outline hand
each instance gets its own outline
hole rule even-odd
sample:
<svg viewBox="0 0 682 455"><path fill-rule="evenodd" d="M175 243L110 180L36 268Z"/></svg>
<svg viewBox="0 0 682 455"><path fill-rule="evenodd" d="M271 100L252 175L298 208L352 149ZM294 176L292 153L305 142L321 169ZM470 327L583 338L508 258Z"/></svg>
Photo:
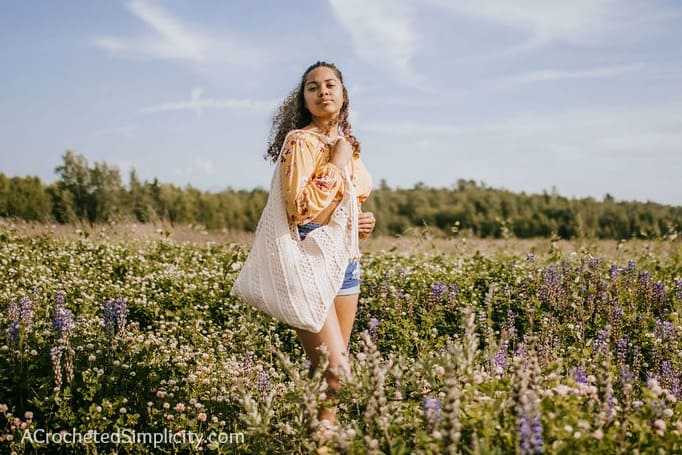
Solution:
<svg viewBox="0 0 682 455"><path fill-rule="evenodd" d="M362 239L366 239L373 232L376 222L375 218L372 212L360 212L358 215L358 227L359 237Z"/></svg>
<svg viewBox="0 0 682 455"><path fill-rule="evenodd" d="M341 169L345 168L352 157L353 151L352 147L348 141L342 137L338 137L331 147L331 155L330 162L335 165Z"/></svg>

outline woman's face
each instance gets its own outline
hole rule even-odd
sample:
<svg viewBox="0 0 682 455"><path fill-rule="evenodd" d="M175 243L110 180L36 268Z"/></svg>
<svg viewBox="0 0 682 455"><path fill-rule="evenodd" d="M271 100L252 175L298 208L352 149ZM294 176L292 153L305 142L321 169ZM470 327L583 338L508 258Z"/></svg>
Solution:
<svg viewBox="0 0 682 455"><path fill-rule="evenodd" d="M306 107L314 117L329 119L337 117L340 112L344 102L343 95L343 87L335 72L330 68L321 66L310 71L306 77L304 84L304 98Z"/></svg>

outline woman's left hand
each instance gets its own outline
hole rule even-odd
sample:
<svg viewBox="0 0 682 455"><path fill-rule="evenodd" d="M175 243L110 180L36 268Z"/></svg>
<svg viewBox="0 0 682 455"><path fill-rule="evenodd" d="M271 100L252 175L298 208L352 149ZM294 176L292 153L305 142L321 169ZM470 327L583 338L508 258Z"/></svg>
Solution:
<svg viewBox="0 0 682 455"><path fill-rule="evenodd" d="M366 238L373 232L375 225L376 221L374 216L372 212L360 212L358 215L358 229L360 238Z"/></svg>

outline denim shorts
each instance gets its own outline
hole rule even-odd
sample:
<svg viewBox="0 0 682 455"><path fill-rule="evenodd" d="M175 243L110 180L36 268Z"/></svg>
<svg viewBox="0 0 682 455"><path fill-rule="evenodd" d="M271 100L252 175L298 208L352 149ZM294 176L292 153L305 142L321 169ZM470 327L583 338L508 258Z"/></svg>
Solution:
<svg viewBox="0 0 682 455"><path fill-rule="evenodd" d="M359 294L360 290L360 263L354 262L348 265L345 272L344 280L338 293L337 294L338 296ZM298 231L302 241L307 235L314 230L322 226L322 224L311 222L302 225L298 225Z"/></svg>

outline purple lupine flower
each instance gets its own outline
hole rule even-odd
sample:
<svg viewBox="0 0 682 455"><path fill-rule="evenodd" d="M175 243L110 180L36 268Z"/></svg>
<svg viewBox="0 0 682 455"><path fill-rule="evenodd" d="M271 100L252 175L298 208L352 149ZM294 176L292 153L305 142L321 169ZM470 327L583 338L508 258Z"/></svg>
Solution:
<svg viewBox="0 0 682 455"><path fill-rule="evenodd" d="M27 332L32 328L33 324L33 314L34 316L33 306L31 300L27 297L23 297L20 302L20 315L22 323L24 327Z"/></svg>
<svg viewBox="0 0 682 455"><path fill-rule="evenodd" d="M437 282L431 286L430 297L429 301L436 302L440 301L444 294L447 292L448 288L446 285L440 282Z"/></svg>
<svg viewBox="0 0 682 455"><path fill-rule="evenodd" d="M656 319L655 322L654 333L656 337L662 341L666 341L674 338L675 333L675 329L673 324L669 321L661 321L660 319Z"/></svg>
<svg viewBox="0 0 682 455"><path fill-rule="evenodd" d="M642 356L640 347L635 344L635 345L632 346L632 352L631 356L632 362L632 367L633 371L639 373L641 370Z"/></svg>
<svg viewBox="0 0 682 455"><path fill-rule="evenodd" d="M619 339L616 344L616 355L617 359L621 362L625 362L627 358L628 346L628 341L627 337L624 337Z"/></svg>
<svg viewBox="0 0 682 455"><path fill-rule="evenodd" d="M456 299L458 295L460 290L458 286L455 284L450 284L448 287L448 301L449 303L453 303Z"/></svg>
<svg viewBox="0 0 682 455"><path fill-rule="evenodd" d="M665 300L666 295L665 288L664 284L659 281L654 284L653 289L653 295L656 303L661 304L663 304Z"/></svg>
<svg viewBox="0 0 682 455"><path fill-rule="evenodd" d="M619 273L618 268L619 267L615 264L610 265L610 269L609 273L612 280L617 278Z"/></svg>
<svg viewBox="0 0 682 455"><path fill-rule="evenodd" d="M15 346L17 345L19 337L21 321L20 308L15 299L12 299L9 304L7 308L7 319L9 324L7 329L9 340L10 345Z"/></svg>
<svg viewBox="0 0 682 455"><path fill-rule="evenodd" d="M24 297L17 303L16 299L11 299L6 311L8 323L7 333L8 333L9 344L12 346L17 346L22 330L24 334L28 333L31 329L33 325L33 319L34 313L31 300L27 297Z"/></svg>
<svg viewBox="0 0 682 455"><path fill-rule="evenodd" d="M580 368L577 368L573 369L573 377L577 384L587 384L587 376L585 370Z"/></svg>
<svg viewBox="0 0 682 455"><path fill-rule="evenodd" d="M254 364L253 359L253 355L252 353L248 353L243 356L242 365L242 369L244 373L246 373L250 372L253 367Z"/></svg>
<svg viewBox="0 0 682 455"><path fill-rule="evenodd" d="M629 260L626 269L624 269L625 272L630 273L634 273L636 269L636 262L634 259L630 259L632 260Z"/></svg>
<svg viewBox="0 0 682 455"><path fill-rule="evenodd" d="M680 374L679 370L673 370L672 363L669 361L662 361L660 367L660 380L662 385L678 398L680 398Z"/></svg>
<svg viewBox="0 0 682 455"><path fill-rule="evenodd" d="M517 331L515 325L515 313L510 308L507 312L507 319L504 325L504 331L508 334L511 339L515 339L517 336Z"/></svg>
<svg viewBox="0 0 682 455"><path fill-rule="evenodd" d="M107 301L104 306L104 316L105 332L109 338L122 334L125 329L127 314L127 306L124 298L118 298L116 299Z"/></svg>
<svg viewBox="0 0 682 455"><path fill-rule="evenodd" d="M520 430L521 448L522 448L521 453L531 453L540 454L544 452L543 430L539 415L535 414L531 419L524 415L521 416Z"/></svg>
<svg viewBox="0 0 682 455"><path fill-rule="evenodd" d="M535 401L535 395L530 392L526 392L525 405L522 406L519 418L519 441L520 453L525 454L538 453L543 453L544 447L543 434L543 430L540 418L540 412Z"/></svg>
<svg viewBox="0 0 682 455"><path fill-rule="evenodd" d="M424 415L431 426L431 427L435 427L439 423L441 416L441 400L437 398L428 397L424 397L422 404L422 407Z"/></svg>
<svg viewBox="0 0 682 455"><path fill-rule="evenodd" d="M612 316L613 320L615 323L619 323L622 321L623 313L622 309L619 305L613 309Z"/></svg>
<svg viewBox="0 0 682 455"><path fill-rule="evenodd" d="M630 371L629 366L626 364L620 368L619 372L620 378L622 383L631 383L635 378L635 374Z"/></svg>
<svg viewBox="0 0 682 455"><path fill-rule="evenodd" d="M661 361L660 370L660 374L661 382L664 383L668 382L667 380L671 378L673 374L672 365L670 361Z"/></svg>
<svg viewBox="0 0 682 455"><path fill-rule="evenodd" d="M60 296L58 292L54 310L52 316L52 329L57 339L63 342L67 340L74 328L73 315L72 311L65 306L63 292Z"/></svg>
<svg viewBox="0 0 682 455"><path fill-rule="evenodd" d="M53 372L55 380L55 388L60 390L62 382L61 361L63 352L65 348L63 345L59 345L50 349L50 356L53 367Z"/></svg>
<svg viewBox="0 0 682 455"><path fill-rule="evenodd" d="M257 386L258 390L262 392L266 392L270 390L270 376L268 370L262 370L258 372L257 382Z"/></svg>
<svg viewBox="0 0 682 455"><path fill-rule="evenodd" d="M676 375L672 377L669 387L670 392L679 400L682 398L682 390L679 373Z"/></svg>
<svg viewBox="0 0 682 455"><path fill-rule="evenodd" d="M611 392L608 397L607 400L608 409L607 416L609 419L614 417L616 414L616 407L615 409L616 400L615 396L613 392Z"/></svg>
<svg viewBox="0 0 682 455"><path fill-rule="evenodd" d="M682 279L677 279L677 278L673 281L675 281L675 295L677 300L682 300Z"/></svg>
<svg viewBox="0 0 682 455"><path fill-rule="evenodd" d="M608 334L606 330L599 330L596 338L593 342L593 350L598 353L605 354L608 348L609 343L608 338Z"/></svg>
<svg viewBox="0 0 682 455"><path fill-rule="evenodd" d="M508 344L504 342L500 347L498 351L493 360L495 368L499 370L500 369L504 370L504 369L508 364L507 354Z"/></svg>
<svg viewBox="0 0 682 455"><path fill-rule="evenodd" d="M563 292L561 285L561 276L555 266L551 266L545 270L542 275L543 279L542 283L537 293L540 300L544 302L556 302Z"/></svg>
<svg viewBox="0 0 682 455"><path fill-rule="evenodd" d="M650 280L649 273L645 271L640 271L637 277L637 289L640 295L647 295L649 290L649 282Z"/></svg>
<svg viewBox="0 0 682 455"><path fill-rule="evenodd" d="M599 265L601 261L600 258L595 257L591 257L589 261L589 264L591 268L597 268Z"/></svg>

